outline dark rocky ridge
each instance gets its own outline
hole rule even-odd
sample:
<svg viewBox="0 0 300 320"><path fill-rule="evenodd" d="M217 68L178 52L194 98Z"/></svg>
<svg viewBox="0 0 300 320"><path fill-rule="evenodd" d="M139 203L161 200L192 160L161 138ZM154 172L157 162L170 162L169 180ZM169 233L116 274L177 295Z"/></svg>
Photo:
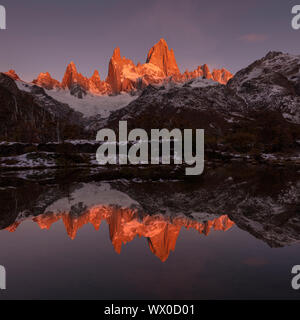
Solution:
<svg viewBox="0 0 300 320"><path fill-rule="evenodd" d="M0 72L0 121L1 125L0 132L0 139L6 141L33 142L41 142L56 141L71 138L79 138L85 135L83 119L81 114L73 111L68 105L58 102L46 94L43 88L36 86L32 86L30 93L25 91L19 90L14 80L10 77Z"/></svg>

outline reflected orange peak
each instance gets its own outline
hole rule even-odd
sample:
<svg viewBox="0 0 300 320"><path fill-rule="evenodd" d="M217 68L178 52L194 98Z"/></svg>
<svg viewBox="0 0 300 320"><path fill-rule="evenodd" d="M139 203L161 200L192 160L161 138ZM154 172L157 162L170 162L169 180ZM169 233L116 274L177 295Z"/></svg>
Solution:
<svg viewBox="0 0 300 320"><path fill-rule="evenodd" d="M49 230L52 224L62 220L68 235L72 240L76 237L78 230L85 225L89 223L93 225L95 230L99 230L102 221L104 221L109 225L110 238L116 252L120 254L122 245L132 241L137 236L147 238L150 249L162 262L166 261L169 256L170 252L175 250L176 242L182 226L187 229L195 229L201 234L208 235L212 230L219 231L226 231L231 228L234 224L227 215L224 215L212 220L205 222L198 222L188 217L178 217L172 218L161 215L140 215L138 211L133 209L121 209L116 207L100 206L96 206L77 216L70 213L55 213L43 214L31 219L38 224L40 228ZM6 229L13 233L17 228L21 222L16 222Z"/></svg>

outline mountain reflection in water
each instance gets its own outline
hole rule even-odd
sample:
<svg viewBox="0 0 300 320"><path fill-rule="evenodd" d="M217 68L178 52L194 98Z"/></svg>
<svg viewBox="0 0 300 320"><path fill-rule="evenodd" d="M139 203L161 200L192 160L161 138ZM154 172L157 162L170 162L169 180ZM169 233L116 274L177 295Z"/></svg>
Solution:
<svg viewBox="0 0 300 320"><path fill-rule="evenodd" d="M222 166L206 171L200 178L183 181L120 179L103 182L100 177L77 174L73 181L68 173L45 174L0 172L0 238L1 242L0 263L10 272L9 287L3 298L31 298L152 299L167 299L298 298L298 293L291 288L291 266L298 264L300 236L300 171L295 169L247 166L235 164L234 166Z"/></svg>
<svg viewBox="0 0 300 320"><path fill-rule="evenodd" d="M75 239L78 231L81 227L89 223L93 225L95 230L99 230L102 221L106 221L109 227L110 238L116 252L120 254L122 245L132 241L137 236L147 238L150 250L163 262L169 257L170 251L174 251L181 228L194 229L207 236L212 230L219 231L226 231L231 228L234 224L226 215L221 216L212 220L203 222L198 222L191 218L180 216L172 218L159 215L149 216L151 215L141 215L136 209L126 209L99 205L89 209L81 215L77 216L70 213L55 213L43 214L31 219L38 224L40 228L49 230L52 224L62 220L68 235L71 239ZM21 223L19 220L6 229L13 233Z"/></svg>
<svg viewBox="0 0 300 320"><path fill-rule="evenodd" d="M2 210L0 217L0 229L15 230L23 220L33 220L43 229L49 229L53 223L62 220L70 238L74 239L79 229L84 225L90 223L98 230L103 220L108 224L112 243L116 251L120 254L122 245L131 241L137 236L147 238L151 251L163 261L168 258L170 251L174 249L181 228L194 229L206 235L212 230L228 230L235 223L239 228L264 241L271 247L282 247L300 241L300 206L300 182L299 171L279 169L247 167L235 165L231 168L217 168L203 175L196 182L174 181L150 181L128 180L77 182L69 182L62 184L28 181L24 184L0 188L0 203ZM16 181L15 176L12 181Z"/></svg>

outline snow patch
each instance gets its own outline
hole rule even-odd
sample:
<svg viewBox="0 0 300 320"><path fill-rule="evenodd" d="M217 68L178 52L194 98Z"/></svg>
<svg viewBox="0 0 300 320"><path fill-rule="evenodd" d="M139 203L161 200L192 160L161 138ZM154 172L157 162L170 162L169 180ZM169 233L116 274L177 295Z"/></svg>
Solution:
<svg viewBox="0 0 300 320"><path fill-rule="evenodd" d="M63 198L55 202L48 207L44 212L46 213L51 212L58 213L71 212L72 207L77 204L81 203L88 208L91 208L100 204L103 206L113 206L113 205L124 208L129 208L133 206L140 206L139 203L132 199L126 194L117 190L112 189L108 183L102 183L99 185L89 183L87 184L83 184L82 187L76 190L67 198Z"/></svg>
<svg viewBox="0 0 300 320"><path fill-rule="evenodd" d="M196 88L204 88L210 86L215 86L220 84L210 79L204 79L201 77L202 78L197 78L191 83L190 84L191 87Z"/></svg>
<svg viewBox="0 0 300 320"><path fill-rule="evenodd" d="M114 96L102 95L104 96L97 95L93 95L89 94L82 99L78 99L70 94L69 91L61 90L45 90L47 94L53 98L58 101L69 105L74 110L82 113L86 117L90 117L94 116L99 115L103 118L108 118L111 112L122 108L126 106L131 102L137 98L137 96L133 96L129 94L124 93Z"/></svg>
<svg viewBox="0 0 300 320"><path fill-rule="evenodd" d="M32 85L20 80L16 80L15 82L19 90L27 92L31 92Z"/></svg>

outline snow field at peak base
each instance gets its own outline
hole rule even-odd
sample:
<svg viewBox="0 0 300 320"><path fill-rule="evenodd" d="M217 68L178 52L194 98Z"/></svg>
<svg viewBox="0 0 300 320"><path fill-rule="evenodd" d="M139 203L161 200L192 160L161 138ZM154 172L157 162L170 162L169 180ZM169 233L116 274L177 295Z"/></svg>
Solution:
<svg viewBox="0 0 300 320"><path fill-rule="evenodd" d="M129 94L124 93L114 96L103 95L103 96L92 95L88 94L83 99L79 99L71 95L68 91L62 90L45 90L47 94L53 98L58 101L69 105L74 110L82 113L86 117L90 117L94 116L99 115L104 118L108 118L111 112L117 110L126 106L131 102L137 98L137 96L133 96Z"/></svg>
<svg viewBox="0 0 300 320"><path fill-rule="evenodd" d="M101 118L108 118L111 113L112 112L127 106L131 102L138 98L138 95L132 95L124 92L114 96L104 95L94 95L89 93L81 99L80 99L70 94L69 90L48 90L44 89L49 96L62 103L66 104L75 111L80 112L86 117L101 116ZM181 83L164 83L153 85L159 88L162 86L167 90L176 87L181 87L186 84L193 88L204 88L208 86L215 86L219 84L213 80L209 80L201 78L197 78ZM31 93L33 84L22 81L15 81L19 89L19 90Z"/></svg>

